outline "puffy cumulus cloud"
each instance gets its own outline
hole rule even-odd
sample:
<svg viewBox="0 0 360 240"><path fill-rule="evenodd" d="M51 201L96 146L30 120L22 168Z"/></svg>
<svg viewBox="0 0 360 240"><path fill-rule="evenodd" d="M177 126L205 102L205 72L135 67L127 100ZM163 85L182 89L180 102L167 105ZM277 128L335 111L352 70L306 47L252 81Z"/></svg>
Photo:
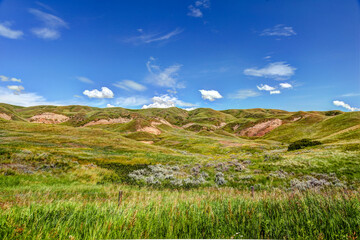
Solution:
<svg viewBox="0 0 360 240"><path fill-rule="evenodd" d="M245 99L251 97L255 97L260 96L260 93L255 91L251 89L245 89L241 90L238 90L235 94L231 94L230 97L230 98L237 99Z"/></svg>
<svg viewBox="0 0 360 240"><path fill-rule="evenodd" d="M351 111L360 111L360 108L352 107L348 104L342 101L336 100L332 102L334 103L333 104L336 106L342 107Z"/></svg>
<svg viewBox="0 0 360 240"><path fill-rule="evenodd" d="M82 82L90 84L95 84L93 83L95 82L90 79L86 77L81 76L77 76L79 77L76 77L76 79Z"/></svg>
<svg viewBox="0 0 360 240"><path fill-rule="evenodd" d="M142 96L133 96L129 97L120 97L115 100L115 104L116 106L125 107L136 107L141 106L150 102L150 99L146 98Z"/></svg>
<svg viewBox="0 0 360 240"><path fill-rule="evenodd" d="M107 104L106 107L109 108L115 107L115 106L111 104Z"/></svg>
<svg viewBox="0 0 360 240"><path fill-rule="evenodd" d="M205 100L214 101L214 100L223 98L223 97L218 91L214 90L199 90L201 94L203 99Z"/></svg>
<svg viewBox="0 0 360 240"><path fill-rule="evenodd" d="M161 67L155 64L155 58L151 57L150 58L146 64L149 74L146 79L149 82L153 84L161 87L180 88L184 88L184 84L180 83L177 82L178 78L178 73L183 65L177 64L175 64L168 67L164 69L161 69Z"/></svg>
<svg viewBox="0 0 360 240"><path fill-rule="evenodd" d="M260 36L271 36L284 37L288 37L298 34L294 31L293 27L287 26L286 26L283 24L278 24L271 28L264 29L260 34Z"/></svg>
<svg viewBox="0 0 360 240"><path fill-rule="evenodd" d="M11 27L11 23L7 22L3 23L0 23L0 36L11 39L18 39L22 37L23 36L23 32L19 30L14 30L9 27Z"/></svg>
<svg viewBox="0 0 360 240"><path fill-rule="evenodd" d="M118 82L114 84L113 85L119 88L129 91L129 90L142 91L146 90L147 88L143 85L131 80L124 80L120 82Z"/></svg>
<svg viewBox="0 0 360 240"><path fill-rule="evenodd" d="M8 77L3 75L0 75L0 81L6 82L10 81L15 82L21 82L21 79L16 78L12 77Z"/></svg>
<svg viewBox="0 0 360 240"><path fill-rule="evenodd" d="M272 78L277 80L281 80L286 79L294 75L296 68L295 68L284 62L275 62L267 65L266 67L262 68L249 68L244 70L244 74L246 75L259 77Z"/></svg>
<svg viewBox="0 0 360 240"><path fill-rule="evenodd" d="M257 86L258 90L268 91L272 91L276 89L275 88L265 84L266 85L262 84L259 86Z"/></svg>
<svg viewBox="0 0 360 240"><path fill-rule="evenodd" d="M280 87L286 89L288 89L294 87L289 83L280 83Z"/></svg>
<svg viewBox="0 0 360 240"><path fill-rule="evenodd" d="M32 14L43 23L43 26L36 28L34 28L31 30L33 34L39 38L50 40L54 40L60 38L61 34L60 29L64 28L68 28L68 24L62 19L61 18L51 14L47 13L44 12L37 9L32 9L32 8L28 11Z"/></svg>
<svg viewBox="0 0 360 240"><path fill-rule="evenodd" d="M108 88L106 87L102 87L100 91L96 89L92 90L86 90L82 93L85 95L89 97L90 98L113 98L114 96L113 92Z"/></svg>
<svg viewBox="0 0 360 240"><path fill-rule="evenodd" d="M14 90L13 91L18 94L22 92L21 91L25 90L24 89L24 87L20 85L11 85L6 87L10 90Z"/></svg>
<svg viewBox="0 0 360 240"><path fill-rule="evenodd" d="M193 104L184 102L180 100L175 97L170 96L167 94L166 94L159 96L155 96L151 99L153 103L146 105L145 105L141 108L145 109L150 108L167 108L179 106L180 107L191 107L195 106Z"/></svg>
<svg viewBox="0 0 360 240"><path fill-rule="evenodd" d="M282 92L279 90L272 90L274 91L270 91L271 96L272 95L275 94L279 94Z"/></svg>
<svg viewBox="0 0 360 240"><path fill-rule="evenodd" d="M132 43L136 45L139 44L146 44L156 42L162 42L166 40L168 40L176 36L177 35L181 34L184 30L179 28L178 28L166 33L144 33L144 30L142 29L138 29L139 35L134 37L130 37L130 38L123 40L128 43Z"/></svg>
<svg viewBox="0 0 360 240"><path fill-rule="evenodd" d="M210 8L210 0L198 0L193 4L188 6L189 12L188 11L188 16L199 18L203 17L203 13L202 10L205 9Z"/></svg>

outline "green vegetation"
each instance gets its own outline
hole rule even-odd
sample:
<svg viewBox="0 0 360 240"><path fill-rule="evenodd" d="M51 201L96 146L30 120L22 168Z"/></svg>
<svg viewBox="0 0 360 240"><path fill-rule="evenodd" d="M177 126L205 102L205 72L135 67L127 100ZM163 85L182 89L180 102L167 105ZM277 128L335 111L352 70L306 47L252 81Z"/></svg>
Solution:
<svg viewBox="0 0 360 240"><path fill-rule="evenodd" d="M80 106L42 106L26 108L0 104L0 112L11 116L12 120L0 120L0 235L4 239L97 239L120 238L268 238L291 239L357 239L360 234L360 112L343 113L338 111L318 112L290 112L268 109L228 110L197 109L189 112L177 108L133 110L118 108L103 109ZM281 119L282 125L259 137L239 136L241 130L265 122L271 119ZM29 117L47 112L65 115L69 120L59 124L29 123ZM103 119L115 119L120 118L133 119L128 122L83 127L86 123ZM125 192L121 206L117 206L118 190ZM251 187L255 192L252 198Z"/></svg>
<svg viewBox="0 0 360 240"><path fill-rule="evenodd" d="M298 150L307 147L319 145L322 143L319 141L313 141L309 139L303 139L296 141L288 145L288 151Z"/></svg>

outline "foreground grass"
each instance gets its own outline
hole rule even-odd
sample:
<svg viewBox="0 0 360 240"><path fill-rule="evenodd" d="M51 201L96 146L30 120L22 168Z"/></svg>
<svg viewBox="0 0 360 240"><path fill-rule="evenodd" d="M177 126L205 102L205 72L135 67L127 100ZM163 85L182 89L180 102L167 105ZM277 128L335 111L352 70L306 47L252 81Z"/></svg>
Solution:
<svg viewBox="0 0 360 240"><path fill-rule="evenodd" d="M45 186L23 186L15 188L4 188L0 195L1 199L0 226L0 235L4 239L103 239L126 238L265 238L288 239L348 239L358 236L360 231L360 196L357 191L349 192L316 193L312 192L302 193L287 193L278 191L266 192L256 192L253 198L249 192L226 188L222 189L212 188L197 189L186 191L157 190L149 188L139 188L123 185L108 185L104 186L79 184L65 186L61 185ZM123 201L120 207L117 206L117 193L120 188L124 191Z"/></svg>

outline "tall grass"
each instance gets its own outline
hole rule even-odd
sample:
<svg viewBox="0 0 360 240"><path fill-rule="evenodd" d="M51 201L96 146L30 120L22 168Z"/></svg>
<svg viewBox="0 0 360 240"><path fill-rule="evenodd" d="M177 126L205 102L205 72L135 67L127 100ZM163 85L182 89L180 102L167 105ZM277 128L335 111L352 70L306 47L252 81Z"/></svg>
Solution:
<svg viewBox="0 0 360 240"><path fill-rule="evenodd" d="M127 186L120 186L125 193L122 205L118 208L116 199L118 186L110 185L101 187L75 186L66 188L62 187L42 187L32 190L25 187L4 191L1 196L0 235L4 239L103 239L126 238L265 238L288 239L346 239L359 236L360 228L360 195L356 192L346 193L318 193L292 194L281 192L258 192L253 199L249 193L228 188L222 189L211 188L181 191L156 190L149 188L138 188Z"/></svg>

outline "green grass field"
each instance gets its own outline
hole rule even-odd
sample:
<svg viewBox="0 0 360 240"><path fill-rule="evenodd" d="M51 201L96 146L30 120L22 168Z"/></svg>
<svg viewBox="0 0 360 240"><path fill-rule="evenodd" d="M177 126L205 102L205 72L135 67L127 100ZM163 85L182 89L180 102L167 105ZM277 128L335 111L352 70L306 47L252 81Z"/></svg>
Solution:
<svg viewBox="0 0 360 240"><path fill-rule="evenodd" d="M11 120L0 119L0 235L2 239L103 239L126 238L229 238L298 239L358 239L360 231L360 112L298 112L294 113L278 110L257 109L216 111L211 109L198 109L188 112L178 108L162 109L130 110L119 108L102 109L79 106L42 106L26 108L1 104L0 112L11 116ZM282 120L282 125L260 137L239 136L241 130L274 118ZM31 123L28 118L46 112L51 112L69 117L69 121L58 124ZM287 152L288 143L304 138L318 141L322 144ZM83 127L84 124L102 119L115 119L120 117L131 118L130 122ZM146 127L156 128L160 134L143 131ZM123 191L122 204L118 206L118 192ZM160 119L168 121L153 124ZM190 128L181 127L191 123Z"/></svg>

